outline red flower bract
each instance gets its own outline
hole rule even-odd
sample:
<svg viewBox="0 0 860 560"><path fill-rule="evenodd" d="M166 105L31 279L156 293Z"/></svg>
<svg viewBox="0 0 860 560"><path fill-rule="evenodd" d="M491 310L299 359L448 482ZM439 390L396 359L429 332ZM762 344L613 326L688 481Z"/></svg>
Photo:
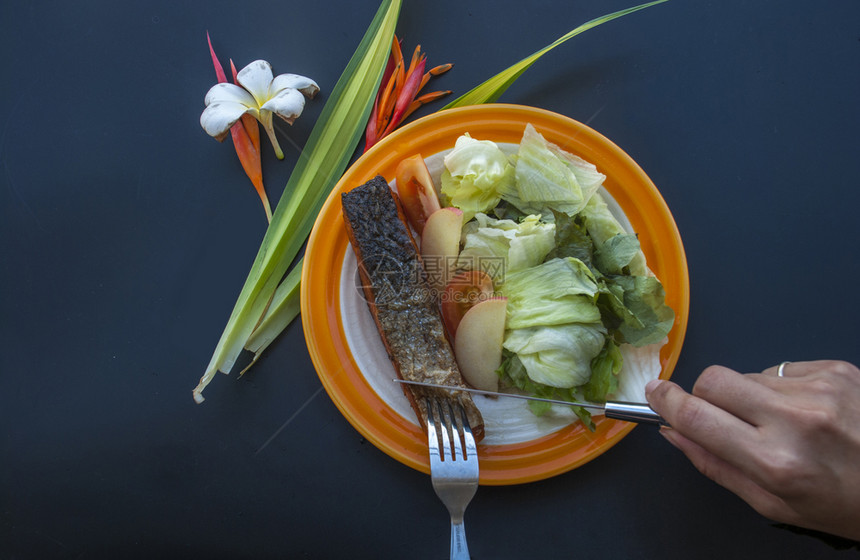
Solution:
<svg viewBox="0 0 860 560"><path fill-rule="evenodd" d="M260 139L258 123L253 116L246 114L233 125L230 130L235 150L242 166L246 174L250 179L262 201L267 218L270 223L272 215L270 204L263 185L260 150ZM208 32L207 39L218 83L227 82L225 72L214 51ZM236 69L231 59L230 63L234 81L238 86Z"/></svg>
<svg viewBox="0 0 860 560"><path fill-rule="evenodd" d="M452 92L447 90L418 95L432 77L442 74L451 68L453 64L443 64L425 72L426 58L419 45L415 49L407 69L398 38L395 35L392 45L391 54L376 97L366 129L364 151L368 150L380 140L395 130L410 115L422 105L441 98Z"/></svg>

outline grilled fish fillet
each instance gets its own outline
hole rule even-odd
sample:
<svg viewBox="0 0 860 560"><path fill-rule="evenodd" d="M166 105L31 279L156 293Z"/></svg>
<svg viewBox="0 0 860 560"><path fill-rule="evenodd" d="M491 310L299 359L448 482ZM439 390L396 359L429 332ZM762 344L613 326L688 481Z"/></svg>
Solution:
<svg viewBox="0 0 860 560"><path fill-rule="evenodd" d="M465 386L448 339L419 254L399 201L384 178L378 176L368 182L342 195L342 206L347 233L356 256L364 294L390 359L401 379L454 386ZM450 398L462 404L476 439L480 440L484 434L483 418L469 393L404 385L403 389L422 425L426 430L427 412L423 396Z"/></svg>

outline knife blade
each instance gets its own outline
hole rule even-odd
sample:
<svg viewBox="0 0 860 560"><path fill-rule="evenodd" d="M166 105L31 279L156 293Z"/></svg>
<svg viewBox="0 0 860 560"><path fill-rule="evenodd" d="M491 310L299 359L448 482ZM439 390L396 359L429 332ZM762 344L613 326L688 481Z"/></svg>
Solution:
<svg viewBox="0 0 860 560"><path fill-rule="evenodd" d="M669 426L668 422L658 414L646 403L641 403L621 401L607 401L603 404L557 400L518 394L489 391L466 387L461 387L400 379L395 377L394 382L407 385L411 385L465 392L487 396L514 398L544 402L555 404L580 407L601 410L607 418L616 419L631 422L664 426Z"/></svg>

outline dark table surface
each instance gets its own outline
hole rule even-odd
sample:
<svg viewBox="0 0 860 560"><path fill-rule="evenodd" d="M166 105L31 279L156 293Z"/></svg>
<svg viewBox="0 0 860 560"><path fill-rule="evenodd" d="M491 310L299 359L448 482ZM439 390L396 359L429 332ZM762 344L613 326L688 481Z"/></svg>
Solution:
<svg viewBox="0 0 860 560"><path fill-rule="evenodd" d="M278 127L288 157L280 163L264 149L264 171L271 198L277 201L316 117L376 11L376 2L4 2L0 9L3 86L0 90L0 342L0 558L446 558L450 523L426 476L393 460L364 439L339 413L314 373L299 320L292 324L246 377L218 375L197 406L190 394L207 364L252 262L266 225L260 203L227 144L209 139L198 123L205 93L215 81L205 37L208 30L223 61L269 60L277 71L309 75L323 90L293 127ZM702 369L713 362L751 372L788 360L838 358L860 363L857 340L860 173L860 3L855 1L671 1L586 32L541 59L500 100L553 110L591 125L631 155L655 182L675 217L689 260L691 302L685 346L672 378L689 390ZM566 474L524 485L481 487L466 514L471 555L481 558L822 558L845 556L818 539L780 529L699 473L652 428L640 426L603 456ZM409 48L420 42L434 64L454 62L454 69L434 82L459 94L592 17L634 5L626 0L405 1L397 28Z"/></svg>

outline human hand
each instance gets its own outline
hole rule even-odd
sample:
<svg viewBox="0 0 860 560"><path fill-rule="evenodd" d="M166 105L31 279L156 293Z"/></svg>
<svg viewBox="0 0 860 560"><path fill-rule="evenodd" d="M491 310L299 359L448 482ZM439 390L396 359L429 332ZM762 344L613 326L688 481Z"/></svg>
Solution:
<svg viewBox="0 0 860 560"><path fill-rule="evenodd" d="M739 496L761 514L771 520L825 532L860 541L860 369L848 363L837 361L792 362L784 367L784 377L777 377L777 366L756 374L742 374L721 366L711 366L704 370L689 394L672 382L660 380L650 382L646 388L646 396L652 408L667 420L672 427L660 430L667 440L682 451L700 472Z"/></svg>

